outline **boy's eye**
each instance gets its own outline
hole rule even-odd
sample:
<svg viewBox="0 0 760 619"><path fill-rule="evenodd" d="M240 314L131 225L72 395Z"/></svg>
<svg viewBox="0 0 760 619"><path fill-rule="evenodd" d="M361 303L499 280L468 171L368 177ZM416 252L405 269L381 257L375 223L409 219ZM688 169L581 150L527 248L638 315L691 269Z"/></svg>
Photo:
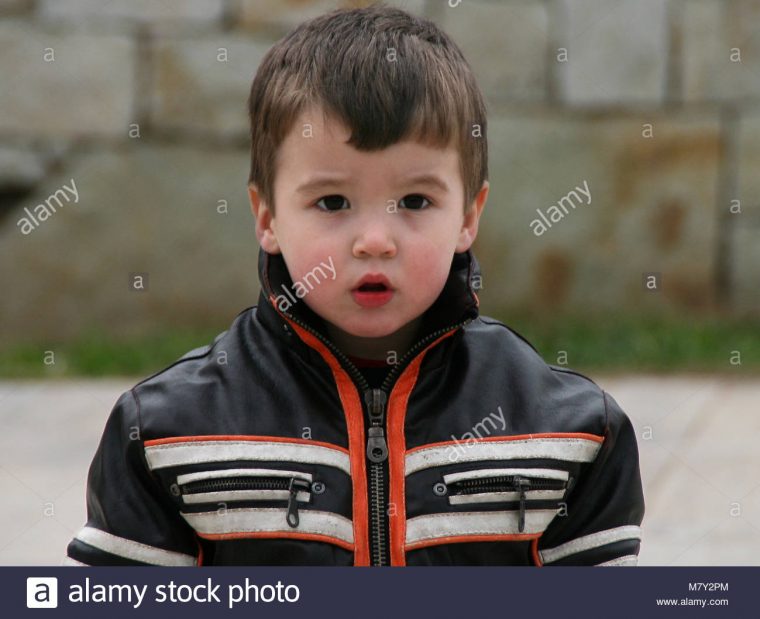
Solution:
<svg viewBox="0 0 760 619"><path fill-rule="evenodd" d="M322 198L315 203L321 210L330 212L344 209L344 204L348 207L348 202L343 196L337 195L330 195Z"/></svg>
<svg viewBox="0 0 760 619"><path fill-rule="evenodd" d="M349 203L343 196L335 194L323 197L315 203L318 208L323 211L332 212L343 210L349 207ZM417 194L410 194L400 200L399 205L408 210L422 210L430 205L430 201L424 196Z"/></svg>
<svg viewBox="0 0 760 619"><path fill-rule="evenodd" d="M410 210L421 210L425 208L430 204L429 200L423 196L418 194L413 194L406 196L399 202L401 207ZM423 203L427 202L427 204Z"/></svg>

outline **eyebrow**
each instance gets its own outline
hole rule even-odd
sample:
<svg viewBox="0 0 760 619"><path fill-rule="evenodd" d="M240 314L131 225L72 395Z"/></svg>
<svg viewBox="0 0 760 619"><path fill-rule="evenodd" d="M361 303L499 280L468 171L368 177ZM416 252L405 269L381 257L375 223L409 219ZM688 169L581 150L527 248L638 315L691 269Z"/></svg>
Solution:
<svg viewBox="0 0 760 619"><path fill-rule="evenodd" d="M350 179L342 177L318 177L307 181L297 187L295 191L299 193L310 193L325 188L340 185L347 182Z"/></svg>
<svg viewBox="0 0 760 619"><path fill-rule="evenodd" d="M330 187L334 187L347 183L350 179L347 177L316 177L298 186L295 191L298 193L309 193ZM449 192L449 187L443 179L436 175L427 173L404 178L399 181L399 185L424 185L434 187L444 192Z"/></svg>
<svg viewBox="0 0 760 619"><path fill-rule="evenodd" d="M434 174L422 174L415 176L411 176L402 180L401 183L411 185L422 185L434 187L444 192L449 192L449 187L443 179Z"/></svg>

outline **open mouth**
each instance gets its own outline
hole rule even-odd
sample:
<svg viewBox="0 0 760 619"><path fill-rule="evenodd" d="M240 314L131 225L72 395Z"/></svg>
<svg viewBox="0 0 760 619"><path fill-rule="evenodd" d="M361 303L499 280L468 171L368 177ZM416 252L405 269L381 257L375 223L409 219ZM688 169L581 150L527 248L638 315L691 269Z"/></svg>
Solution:
<svg viewBox="0 0 760 619"><path fill-rule="evenodd" d="M387 278L381 274L369 274L362 278L361 283L352 290L353 300L360 306L367 308L377 308L389 303L394 295L394 289Z"/></svg>
<svg viewBox="0 0 760 619"><path fill-rule="evenodd" d="M388 288L385 284L381 283L365 283L360 286L357 290L361 292L384 292L388 290Z"/></svg>

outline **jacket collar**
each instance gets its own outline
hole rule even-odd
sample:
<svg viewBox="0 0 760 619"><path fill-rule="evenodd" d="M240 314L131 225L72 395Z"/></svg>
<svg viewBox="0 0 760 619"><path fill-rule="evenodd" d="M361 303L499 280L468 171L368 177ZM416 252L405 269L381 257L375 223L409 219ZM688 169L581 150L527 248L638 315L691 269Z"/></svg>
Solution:
<svg viewBox="0 0 760 619"><path fill-rule="evenodd" d="M258 270L261 287L258 308L262 321L282 334L285 323L285 315L320 335L324 339L329 340L325 321L308 307L309 306L295 295L293 283L281 254L269 254L259 247ZM476 293L480 280L480 270L479 265L472 251L454 254L448 278L440 295L424 314L417 341L437 331L452 328L477 317L479 300ZM286 298L295 300L287 307ZM283 311L278 309L278 295Z"/></svg>

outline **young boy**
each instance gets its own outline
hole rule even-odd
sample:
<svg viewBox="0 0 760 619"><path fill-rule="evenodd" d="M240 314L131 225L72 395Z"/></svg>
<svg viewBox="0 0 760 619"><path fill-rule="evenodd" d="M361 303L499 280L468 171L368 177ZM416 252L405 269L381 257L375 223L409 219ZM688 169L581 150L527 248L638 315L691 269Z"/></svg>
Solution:
<svg viewBox="0 0 760 619"><path fill-rule="evenodd" d="M88 476L88 522L68 546L68 564L232 565L636 565L644 508L635 435L626 413L592 381L570 370L546 365L530 344L497 320L478 315L479 267L470 249L488 193L485 105L472 73L457 46L432 23L393 8L376 7L332 12L303 24L269 50L254 79L249 100L253 154L249 190L260 246L258 270L262 287L258 305L240 312L228 331L121 395L109 419Z"/></svg>

